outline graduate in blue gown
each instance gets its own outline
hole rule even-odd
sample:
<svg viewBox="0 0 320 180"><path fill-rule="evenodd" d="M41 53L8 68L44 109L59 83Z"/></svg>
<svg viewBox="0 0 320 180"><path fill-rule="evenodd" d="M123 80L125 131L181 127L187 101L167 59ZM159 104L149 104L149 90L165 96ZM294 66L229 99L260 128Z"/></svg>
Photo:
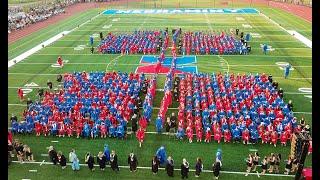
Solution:
<svg viewBox="0 0 320 180"><path fill-rule="evenodd" d="M160 163L160 165L165 165L166 160L167 158L166 154L166 150L165 150L164 146L162 146L156 151L156 155Z"/></svg>

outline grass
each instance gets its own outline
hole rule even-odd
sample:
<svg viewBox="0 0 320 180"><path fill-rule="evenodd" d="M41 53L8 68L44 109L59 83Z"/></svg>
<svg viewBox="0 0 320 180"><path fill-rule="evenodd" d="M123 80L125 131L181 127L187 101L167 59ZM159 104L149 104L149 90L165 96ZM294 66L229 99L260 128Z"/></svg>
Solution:
<svg viewBox="0 0 320 180"><path fill-rule="evenodd" d="M56 75L67 72L80 71L105 71L109 63L109 71L134 71L139 65L141 55L132 55L119 57L116 64L110 62L120 55L111 55L91 54L88 48L81 51L74 51L75 46L89 44L89 35L101 32L105 34L109 32L119 33L132 31L136 29L144 30L148 29L171 28L181 27L183 31L190 30L194 31L198 30L207 31L211 28L216 31L240 28L240 31L255 33L259 33L262 38L253 38L251 43L252 53L246 56L221 56L229 65L229 73L263 73L272 74L274 78L285 91L284 101L293 100L295 112L303 112L295 115L298 119L304 116L307 122L311 125L312 102L302 94L298 94L301 87L312 88L312 57L311 50L260 15L224 15L208 14L208 24L205 15L126 15L100 16L47 47L32 55L23 61L8 69L8 119L13 112L20 118L26 102L20 102L17 97L17 87L22 87L28 83L34 82L43 88L49 78L55 84ZM190 144L185 141L178 141L165 135L146 134L146 143L140 149L135 137L130 137L126 140L117 140L112 138L91 140L71 138L39 137L32 135L20 135L14 136L30 146L37 161L49 160L39 155L47 152L46 147L52 144L50 140L56 140L60 142L53 145L67 155L71 148L75 148L82 164L84 160L84 154L88 151L96 154L103 149L104 143L108 143L111 149L115 149L119 156L119 165L126 165L126 157L132 149L139 157L139 166L150 166L150 160L158 147L164 144L167 149L167 153L173 156L178 167L185 156L191 164L192 170L197 156L204 158L204 168L209 170L218 147L223 149L223 170L244 172L246 168L244 160L250 152L249 149L258 149L262 156L275 152L281 153L285 159L290 151L290 147L263 145L259 144L246 146L241 144L194 143ZM122 169L120 173L115 176L109 169L104 172L97 171L92 174L85 166L77 173L72 172L69 167L63 171L57 167L48 165L20 164L13 163L9 168L9 179L51 179L55 178L78 179L99 179L103 178L118 179L141 179L145 177L149 179L163 179L167 177L164 171L160 171L159 175L153 176L149 170L139 170L133 175L126 169ZM98 14L102 9L96 9L79 14L61 22L48 27L9 45L9 59L15 57L45 40L64 30L70 30ZM259 10L289 30L293 29L311 39L311 24L285 12L267 7L259 7ZM199 72L209 73L222 71L226 64L221 65L217 56L197 56L197 64ZM290 62L295 69L290 75L289 79L283 79L283 71L277 66L275 62ZM241 175L227 174L221 174L222 179L254 179L258 177L251 175L247 177ZM60 54L64 60L69 60L62 69L50 67ZM262 54L260 47L264 42L276 49L267 55ZM155 131L154 121L159 111L155 109L152 114L152 120L146 131ZM158 91L154 101L154 107L159 107L164 93ZM165 76L158 76L157 89L163 89ZM198 1L198 7L211 7L210 1ZM176 7L170 0L162 0L163 7ZM290 179L285 177L263 176L260 179ZM26 96L36 100L36 88ZM212 177L212 173L203 173L201 179L208 179ZM184 1L184 7L192 7L191 0ZM307 167L312 166L310 155L305 162ZM130 8L143 7L141 3L133 5L129 3ZM244 29L241 24L250 24L253 29ZM103 25L113 24L111 28L103 30ZM38 173L29 173L28 169L37 169ZM151 8L154 2L161 3L157 1L147 1ZM175 172L175 179L180 178L180 172ZM243 17L245 21L237 21L235 17ZM281 173L284 169L284 162L281 162ZM167 114L178 111L170 109ZM179 104L175 103L171 107L176 108ZM111 20L115 18L121 18L116 22ZM126 4L124 4L118 8L126 8ZM118 4L114 3L109 9ZM235 5L242 7L241 3ZM98 43L97 37L94 44Z"/></svg>

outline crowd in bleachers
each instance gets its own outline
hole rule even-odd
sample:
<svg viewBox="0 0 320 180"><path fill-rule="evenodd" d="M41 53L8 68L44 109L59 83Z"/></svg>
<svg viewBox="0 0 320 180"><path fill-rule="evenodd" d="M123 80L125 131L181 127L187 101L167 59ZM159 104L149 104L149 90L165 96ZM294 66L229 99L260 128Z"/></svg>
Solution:
<svg viewBox="0 0 320 180"><path fill-rule="evenodd" d="M41 4L28 8L28 10L24 10L21 6L9 7L8 8L8 33L10 33L13 31L19 30L30 25L47 19L53 16L58 14L65 13L65 9L66 7L74 4L80 2L80 0L65 0L61 1L58 1L46 4Z"/></svg>
<svg viewBox="0 0 320 180"><path fill-rule="evenodd" d="M121 73L111 72L107 73L103 72L93 72L89 73L83 72L76 72L72 74L64 74L63 88L57 92L46 91L41 102L35 102L29 105L28 110L24 112L24 121L17 122L17 118L11 117L12 133L32 133L35 131L38 136L41 134L45 135L70 136L76 135L78 137L95 138L99 136L104 137L107 135L114 137L124 138L128 122L131 118L134 112L138 107L137 100L140 94L145 78L145 74Z"/></svg>

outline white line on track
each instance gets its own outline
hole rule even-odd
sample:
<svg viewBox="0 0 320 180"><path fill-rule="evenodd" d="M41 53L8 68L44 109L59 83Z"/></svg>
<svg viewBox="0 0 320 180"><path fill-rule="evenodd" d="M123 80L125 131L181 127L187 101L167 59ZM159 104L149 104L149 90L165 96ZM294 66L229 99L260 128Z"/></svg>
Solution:
<svg viewBox="0 0 320 180"><path fill-rule="evenodd" d="M268 174L264 174L264 176L268 176L283 177L294 177L294 175L276 174L270 174L266 173ZM243 172L227 171L220 171L220 173L225 174L238 174L245 175L246 173L247 172ZM24 162L24 164L39 164L43 163L45 165L53 165L53 163L49 162ZM151 170L151 167L141 167L139 166L136 168L140 169L144 169ZM119 166L119 168L129 169L129 166ZM208 173L212 173L212 171L210 170L203 170L203 172ZM20 161L11 161L14 163L20 163ZM87 164L78 164L81 166L87 166ZM256 175L256 173L249 173L249 175ZM190 169L191 173L192 172L196 171L194 169ZM177 171L181 171L181 169L177 169L179 168L173 170ZM165 170L165 168L158 168L161 170ZM95 167L99 167L99 165L94 165ZM67 165L71 165L71 163L67 163ZM110 165L105 165L108 167L110 167Z"/></svg>
<svg viewBox="0 0 320 180"><path fill-rule="evenodd" d="M119 58L123 56L123 54L120 54L120 55L113 59L107 64L106 71L108 71L108 68L113 61L115 61L116 64L116 62Z"/></svg>

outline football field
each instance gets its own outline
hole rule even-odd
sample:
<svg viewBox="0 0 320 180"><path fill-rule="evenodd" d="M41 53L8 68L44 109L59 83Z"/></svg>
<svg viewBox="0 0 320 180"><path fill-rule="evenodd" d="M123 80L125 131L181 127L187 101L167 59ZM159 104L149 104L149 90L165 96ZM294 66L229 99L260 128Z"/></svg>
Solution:
<svg viewBox="0 0 320 180"><path fill-rule="evenodd" d="M26 102L20 102L17 95L17 88L21 87L27 89L26 97L36 101L37 87L46 87L47 80L51 80L55 88L59 88L56 79L57 75L77 71L111 71L134 72L140 65L141 55L100 54L96 52L91 55L89 43L89 36L94 35L94 46L98 46L99 40L98 34L102 31L105 36L109 31L116 34L133 32L135 30L153 30L182 28L182 32L187 31L212 31L219 32L224 31L228 33L237 28L242 32L252 34L250 43L252 50L249 55L196 55L196 64L198 72L209 73L217 72L239 74L250 73L262 73L271 74L274 80L279 82L279 87L283 89L285 103L292 99L294 106L294 114L299 120L303 116L312 128L312 49L308 47L284 30L294 30L309 39L312 39L311 24L295 16L276 9L272 9L265 7L256 8L263 14L177 14L173 15L167 14L114 14L110 15L98 14L105 9L98 9L90 10L80 15L74 16L58 24L52 25L18 41L9 45L9 60L14 58L50 38L63 31L70 31L68 34L16 64L8 69L8 120L13 112L21 120L22 113L26 106ZM223 157L221 179L257 179L257 174L251 174L247 177L240 173L246 170L245 159L255 148L263 158L271 153L281 153L283 158L280 167L280 173L283 174L286 159L290 152L290 143L286 147L261 144L252 145L216 143L188 143L187 140L180 141L165 134L155 134L155 121L164 93L160 90L156 94L153 105L152 120L148 126L145 141L140 149L134 134L124 141L112 138L89 140L85 139L49 137L37 137L33 135L18 135L14 137L29 145L37 162L49 162L49 157L40 155L48 153L46 147L54 145L56 149L67 155L73 147L76 151L81 163L84 164L84 156L87 151L96 155L99 151L103 151L105 142L118 153L119 165L127 166L127 155L133 150L138 157L139 167L151 167L151 158L161 145L165 145L168 155L172 156L176 164L175 168L179 168L183 157L187 158L193 170L197 157L202 157L205 170L210 170L218 148L222 149ZM64 170L54 166L45 164L26 164L13 163L9 168L9 179L92 179L96 178L103 179L154 179L167 178L165 171L160 170L159 175L153 175L150 169L139 169L135 174L123 167L117 175L109 169L102 173L97 167L95 172L90 172L87 167L83 167L79 172L73 172L69 166ZM292 68L288 79L284 79L283 63L290 63ZM292 179L292 176L271 175L273 176L261 176L260 179ZM157 89L164 88L165 75L157 75ZM54 67L58 56L62 56L65 61L63 68ZM174 101L166 114L177 113L178 103ZM266 43L273 50L264 55L260 46ZM199 179L207 179L212 178L213 174L208 172L202 174ZM311 166L311 155L306 158L306 167ZM180 179L180 171L175 171L175 179ZM166 53L170 57L170 49ZM29 170L37 170L37 172L29 172ZM194 178L193 171L189 175Z"/></svg>

